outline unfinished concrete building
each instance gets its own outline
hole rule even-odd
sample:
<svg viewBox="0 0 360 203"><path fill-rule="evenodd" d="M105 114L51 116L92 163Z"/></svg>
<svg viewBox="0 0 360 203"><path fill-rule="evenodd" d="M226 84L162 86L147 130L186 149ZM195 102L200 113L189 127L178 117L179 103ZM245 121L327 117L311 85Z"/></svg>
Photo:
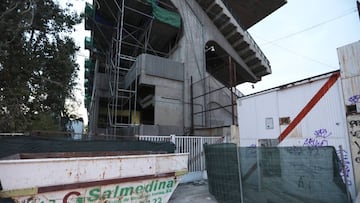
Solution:
<svg viewBox="0 0 360 203"><path fill-rule="evenodd" d="M92 4L87 4L85 10L86 17L85 24L86 29L91 31L91 36L85 39L86 48L90 50L90 58L85 61L85 102L89 117L89 135L132 136L136 134L151 135L222 135L236 125L236 98L242 94L233 87L245 82L257 82L264 76L271 73L269 61L246 30L286 3L287 0L126 0L94 0Z"/></svg>

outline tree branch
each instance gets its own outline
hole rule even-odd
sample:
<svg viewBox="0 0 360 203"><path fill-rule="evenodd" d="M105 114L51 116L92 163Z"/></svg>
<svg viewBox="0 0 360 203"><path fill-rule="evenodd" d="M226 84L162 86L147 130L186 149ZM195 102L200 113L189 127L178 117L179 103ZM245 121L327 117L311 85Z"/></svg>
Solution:
<svg viewBox="0 0 360 203"><path fill-rule="evenodd" d="M18 6L18 2L16 2L14 6L10 8L5 11L4 12L0 17L0 21L1 19L2 18L6 15L15 10Z"/></svg>

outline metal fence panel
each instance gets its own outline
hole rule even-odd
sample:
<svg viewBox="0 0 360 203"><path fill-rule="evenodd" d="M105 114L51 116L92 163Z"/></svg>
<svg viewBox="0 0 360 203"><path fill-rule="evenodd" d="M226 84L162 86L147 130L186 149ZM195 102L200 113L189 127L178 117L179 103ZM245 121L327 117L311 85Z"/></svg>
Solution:
<svg viewBox="0 0 360 203"><path fill-rule="evenodd" d="M153 136L141 135L138 140L143 140L157 142L172 141L176 146L175 153L189 153L189 159L188 168L189 172L203 171L206 169L205 164L205 159L203 145L204 143L211 144L222 143L224 139L218 136L217 137L199 136L177 136L173 135L165 136Z"/></svg>

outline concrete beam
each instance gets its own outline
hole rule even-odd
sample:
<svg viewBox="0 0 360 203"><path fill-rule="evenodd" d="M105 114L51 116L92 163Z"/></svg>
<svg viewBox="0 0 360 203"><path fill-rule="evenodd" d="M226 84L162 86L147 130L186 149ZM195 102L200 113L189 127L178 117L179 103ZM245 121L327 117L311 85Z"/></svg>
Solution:
<svg viewBox="0 0 360 203"><path fill-rule="evenodd" d="M227 27L230 23L230 20L228 20L228 21L224 23L221 27L219 27L220 32L221 31Z"/></svg>
<svg viewBox="0 0 360 203"><path fill-rule="evenodd" d="M238 32L236 28L224 37L227 39L231 38L230 37Z"/></svg>
<svg viewBox="0 0 360 203"><path fill-rule="evenodd" d="M234 43L233 42L233 46L236 50L236 47L240 45L242 43L246 41L242 38L242 39L239 40Z"/></svg>
<svg viewBox="0 0 360 203"><path fill-rule="evenodd" d="M219 18L225 14L221 12L213 18L212 21L215 22L219 19L221 19Z"/></svg>
<svg viewBox="0 0 360 203"><path fill-rule="evenodd" d="M249 62L258 58L255 53L254 55L252 55L248 57L245 59L244 60L244 61L247 65Z"/></svg>
<svg viewBox="0 0 360 203"><path fill-rule="evenodd" d="M216 5L216 1L213 1L206 10L206 14L207 13Z"/></svg>

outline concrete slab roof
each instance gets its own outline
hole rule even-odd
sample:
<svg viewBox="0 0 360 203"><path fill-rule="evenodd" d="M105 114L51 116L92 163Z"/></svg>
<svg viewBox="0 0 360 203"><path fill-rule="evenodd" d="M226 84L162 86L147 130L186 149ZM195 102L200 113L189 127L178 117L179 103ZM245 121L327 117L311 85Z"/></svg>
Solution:
<svg viewBox="0 0 360 203"><path fill-rule="evenodd" d="M224 3L231 7L232 11L236 13L240 19L243 27L245 29L247 29L254 25L276 10L282 6L287 3L287 0L222 0Z"/></svg>

